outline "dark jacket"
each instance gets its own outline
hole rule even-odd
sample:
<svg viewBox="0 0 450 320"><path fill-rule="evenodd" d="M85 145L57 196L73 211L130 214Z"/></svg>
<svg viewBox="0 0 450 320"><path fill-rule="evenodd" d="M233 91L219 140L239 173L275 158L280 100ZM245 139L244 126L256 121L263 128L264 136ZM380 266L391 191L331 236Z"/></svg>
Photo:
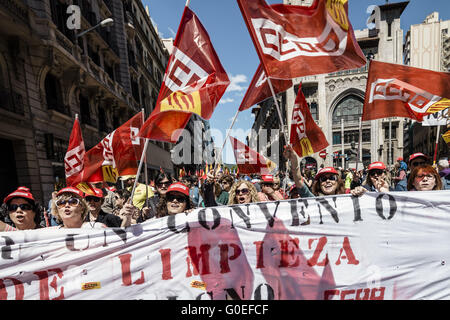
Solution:
<svg viewBox="0 0 450 320"><path fill-rule="evenodd" d="M101 209L95 222L104 223L107 227L121 227L122 219L118 216L112 214L106 213L102 210ZM91 221L90 220L90 213L88 213L85 220L87 222Z"/></svg>
<svg viewBox="0 0 450 320"><path fill-rule="evenodd" d="M158 193L154 193L156 194L152 197L148 199L148 205L150 209L150 211L149 216L144 216L141 209L141 213L138 218L136 222L139 223L141 223L147 220L156 216L157 208L158 205L160 201L160 197Z"/></svg>

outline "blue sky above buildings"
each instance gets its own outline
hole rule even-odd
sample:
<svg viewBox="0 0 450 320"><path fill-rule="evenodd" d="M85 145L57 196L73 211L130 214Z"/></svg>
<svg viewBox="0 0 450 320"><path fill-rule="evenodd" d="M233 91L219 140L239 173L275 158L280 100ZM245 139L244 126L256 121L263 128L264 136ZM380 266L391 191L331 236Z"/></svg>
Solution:
<svg viewBox="0 0 450 320"><path fill-rule="evenodd" d="M217 146L221 147L226 133L258 66L259 60L244 21L241 14L236 0L191 0L189 6L197 15L207 30L219 57L232 82L217 108L210 121L212 132ZM142 0L143 4L148 6L151 18L156 25L162 38L174 38L178 28L186 0ZM450 0L411 0L402 15L401 26L405 34L412 24L422 23L426 16L435 11L439 12L440 20L450 20ZM365 29L367 19L370 15L365 12L370 5L380 5L385 4L387 0L349 0L349 16L354 29ZM238 139L244 140L253 123L254 118L249 109L239 114L233 129L238 130L235 134ZM235 161L228 142L222 159L227 163ZM266 0L269 4L282 3L282 0ZM401 1L388 1L392 3Z"/></svg>

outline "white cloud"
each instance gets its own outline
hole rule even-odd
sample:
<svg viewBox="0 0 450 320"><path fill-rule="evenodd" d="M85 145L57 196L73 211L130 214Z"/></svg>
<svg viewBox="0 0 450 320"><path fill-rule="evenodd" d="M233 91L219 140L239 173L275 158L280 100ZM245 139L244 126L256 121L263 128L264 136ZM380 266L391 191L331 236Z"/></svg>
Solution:
<svg viewBox="0 0 450 320"><path fill-rule="evenodd" d="M247 76L243 74L239 74L234 76L232 74L230 80L231 82L228 88L227 89L228 92L235 91L242 91L246 90L246 87L241 86L240 84L248 82L247 81Z"/></svg>
<svg viewBox="0 0 450 320"><path fill-rule="evenodd" d="M230 98L222 98L219 103L220 104L224 104L234 102L234 99Z"/></svg>

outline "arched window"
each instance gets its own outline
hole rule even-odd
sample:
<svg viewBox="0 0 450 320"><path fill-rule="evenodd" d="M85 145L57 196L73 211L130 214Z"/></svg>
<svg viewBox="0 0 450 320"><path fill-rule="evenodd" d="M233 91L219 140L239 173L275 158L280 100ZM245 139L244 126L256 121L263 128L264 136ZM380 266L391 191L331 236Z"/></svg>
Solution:
<svg viewBox="0 0 450 320"><path fill-rule="evenodd" d="M332 119L333 125L337 125L341 123L341 119L344 119L344 123L353 122L359 123L359 119L362 115L363 107L363 100L357 96L352 94L347 96L340 101L337 105L333 113Z"/></svg>

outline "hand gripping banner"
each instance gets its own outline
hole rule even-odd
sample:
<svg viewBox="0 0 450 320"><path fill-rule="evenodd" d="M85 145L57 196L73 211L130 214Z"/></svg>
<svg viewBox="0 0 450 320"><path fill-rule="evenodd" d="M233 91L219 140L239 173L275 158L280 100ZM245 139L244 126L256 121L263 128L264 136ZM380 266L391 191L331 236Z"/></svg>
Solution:
<svg viewBox="0 0 450 320"><path fill-rule="evenodd" d="M359 198L343 195L196 209L188 214L179 214L151 220L123 229L45 229L25 231L3 232L0 238L0 300L114 299L241 300L341 300L450 299L450 191L429 191L427 192L367 193Z"/></svg>
<svg viewBox="0 0 450 320"><path fill-rule="evenodd" d="M287 79L359 68L366 64L366 59L355 38L352 26L348 18L348 5L347 0L315 0L311 7L278 4L269 5L263 0L237 0L248 29L260 59L269 78Z"/></svg>
<svg viewBox="0 0 450 320"><path fill-rule="evenodd" d="M326 148L329 144L323 132L314 121L301 88L301 83L300 83L296 100L294 106L292 116L290 139L290 143L299 157L304 157L320 151Z"/></svg>
<svg viewBox="0 0 450 320"><path fill-rule="evenodd" d="M193 112L206 120L210 119L216 106L223 95L230 82L228 77L212 45L208 34L198 18L189 8L185 8L174 44L173 54L171 54L155 108L141 129L139 135L150 139L175 143L181 134L181 130L186 126Z"/></svg>
<svg viewBox="0 0 450 320"><path fill-rule="evenodd" d="M389 117L401 117L410 118L420 122L423 121L425 116L444 110L450 106L450 73L438 72L406 66L376 61L372 60L370 64L365 97L362 119L363 121L379 119Z"/></svg>

